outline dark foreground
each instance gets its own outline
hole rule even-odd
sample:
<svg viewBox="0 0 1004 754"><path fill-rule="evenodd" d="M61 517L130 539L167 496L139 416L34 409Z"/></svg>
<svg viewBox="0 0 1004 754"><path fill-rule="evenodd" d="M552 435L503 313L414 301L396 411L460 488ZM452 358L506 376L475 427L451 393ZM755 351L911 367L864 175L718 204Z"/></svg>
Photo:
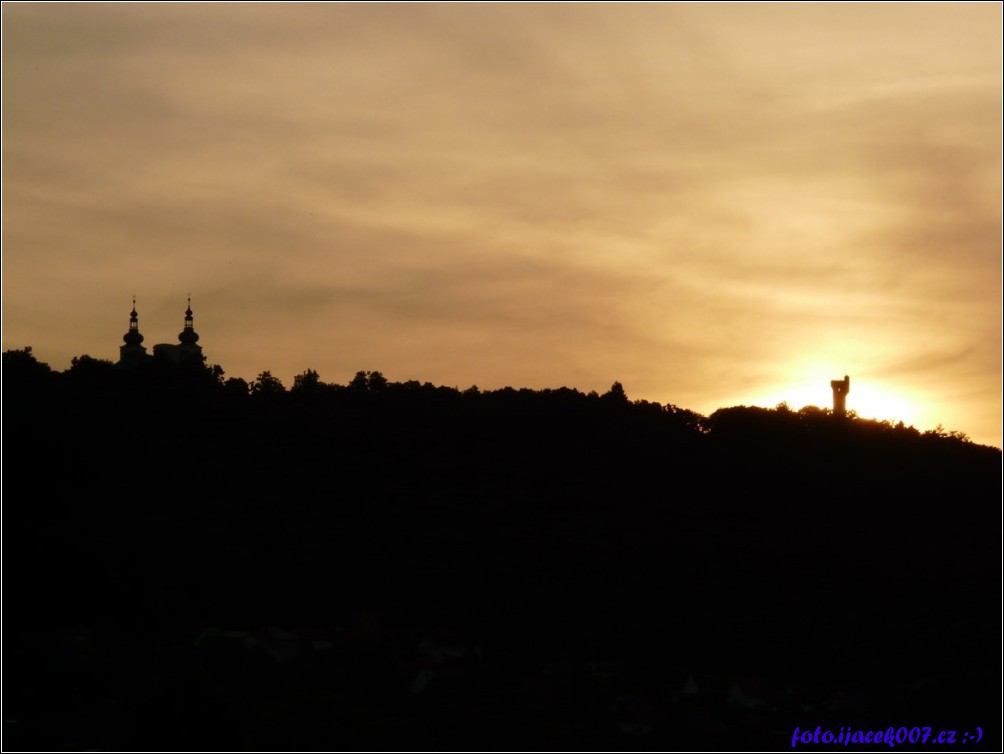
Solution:
<svg viewBox="0 0 1004 754"><path fill-rule="evenodd" d="M705 418L679 409L566 390L479 392L356 380L353 388L302 383L293 391L259 388L252 394L201 375L123 375L101 365L60 375L11 370L4 359L4 750L671 749L790 750L794 730L916 728L956 732L956 742L934 748L1000 749L1000 452L947 436L807 411L730 409Z"/></svg>

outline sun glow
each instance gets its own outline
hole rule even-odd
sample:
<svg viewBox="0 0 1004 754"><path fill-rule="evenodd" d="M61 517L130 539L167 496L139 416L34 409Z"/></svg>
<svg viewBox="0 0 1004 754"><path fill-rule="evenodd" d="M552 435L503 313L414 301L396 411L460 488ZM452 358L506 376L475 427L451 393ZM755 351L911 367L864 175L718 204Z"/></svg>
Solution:
<svg viewBox="0 0 1004 754"><path fill-rule="evenodd" d="M850 389L846 401L846 410L864 419L886 420L916 426L920 429L927 428L925 412L921 407L926 403L921 397L897 386L891 386L878 378L870 379L867 374L856 376L852 371L850 375ZM772 408L784 401L793 411L809 405L823 408L832 408L832 392L829 381L842 379L845 374L838 369L811 365L797 371L798 377L794 379L751 397L746 403Z"/></svg>

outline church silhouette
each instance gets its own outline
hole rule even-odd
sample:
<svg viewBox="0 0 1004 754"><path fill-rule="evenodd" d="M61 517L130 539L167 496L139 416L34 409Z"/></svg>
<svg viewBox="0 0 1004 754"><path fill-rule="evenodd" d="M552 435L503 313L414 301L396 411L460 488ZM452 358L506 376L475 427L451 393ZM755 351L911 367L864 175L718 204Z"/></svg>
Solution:
<svg viewBox="0 0 1004 754"><path fill-rule="evenodd" d="M144 338L139 329L135 297L133 299L133 306L130 316L129 329L123 337L124 345L120 346L119 365L133 366L145 363L152 359L162 359L173 364L180 364L192 362L201 363L204 359L202 352L202 347L198 344L199 336L194 327L193 312L191 308L191 298L189 295L187 307L184 314L184 328L178 336L179 343L175 344L162 343L153 346L153 355L148 354L146 347L142 345Z"/></svg>

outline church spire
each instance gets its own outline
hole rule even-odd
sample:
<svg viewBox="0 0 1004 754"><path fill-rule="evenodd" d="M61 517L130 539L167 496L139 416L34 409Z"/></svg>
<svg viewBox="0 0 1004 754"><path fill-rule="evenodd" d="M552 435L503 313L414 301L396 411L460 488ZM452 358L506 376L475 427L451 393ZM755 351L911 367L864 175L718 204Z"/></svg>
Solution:
<svg viewBox="0 0 1004 754"><path fill-rule="evenodd" d="M120 355L119 364L134 365L141 362L147 358L147 349L142 345L144 338L139 330L138 321L138 314L136 308L136 298L134 294L132 309L130 313L129 328L127 332L123 337L124 345L120 346Z"/></svg>
<svg viewBox="0 0 1004 754"><path fill-rule="evenodd" d="M138 324L138 314L136 308L136 298L134 294L132 309L130 313L130 319L128 332L122 337L127 346L138 346L143 342L144 338L139 331Z"/></svg>
<svg viewBox="0 0 1004 754"><path fill-rule="evenodd" d="M191 297L189 293L188 298L188 304L185 312L184 329L178 336L181 344L188 345L195 345L199 339L199 335L195 332L194 327L193 313L191 307Z"/></svg>

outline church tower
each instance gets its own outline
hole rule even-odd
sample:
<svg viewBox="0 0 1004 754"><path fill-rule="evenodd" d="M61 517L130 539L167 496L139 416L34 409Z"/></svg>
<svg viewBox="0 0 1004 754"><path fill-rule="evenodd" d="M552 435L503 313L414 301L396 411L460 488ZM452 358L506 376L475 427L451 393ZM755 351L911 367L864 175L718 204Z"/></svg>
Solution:
<svg viewBox="0 0 1004 754"><path fill-rule="evenodd" d="M202 353L202 347L198 345L199 335L194 329L193 313L191 307L191 297L189 296L184 321L184 328L178 336L179 344L158 344L154 346L154 356L174 364L193 362L201 364L204 360Z"/></svg>
<svg viewBox="0 0 1004 754"><path fill-rule="evenodd" d="M179 354L179 361L187 361L191 359L202 361L202 348L197 343L199 339L199 335L194 329L193 313L191 307L191 298L189 294L187 308L185 312L184 329L178 336L179 342L178 350Z"/></svg>
<svg viewBox="0 0 1004 754"><path fill-rule="evenodd" d="M136 301L134 296L128 332L123 336L124 345L120 346L120 364L133 365L140 363L147 358L147 349L142 345L144 338L138 327L138 314L136 310Z"/></svg>

